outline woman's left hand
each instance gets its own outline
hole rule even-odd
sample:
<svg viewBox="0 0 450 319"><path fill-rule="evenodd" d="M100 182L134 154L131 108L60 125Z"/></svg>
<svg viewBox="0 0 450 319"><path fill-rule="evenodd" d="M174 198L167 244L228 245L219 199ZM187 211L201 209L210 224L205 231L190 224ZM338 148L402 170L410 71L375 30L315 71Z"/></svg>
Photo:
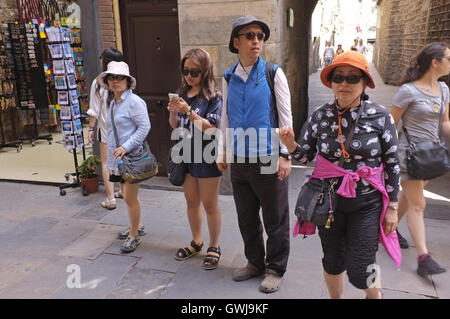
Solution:
<svg viewBox="0 0 450 319"><path fill-rule="evenodd" d="M113 153L114 158L121 158L128 152L121 146L117 148L116 148Z"/></svg>
<svg viewBox="0 0 450 319"><path fill-rule="evenodd" d="M386 236L390 234L392 232L396 230L398 223L398 215L397 210L395 210L390 207L388 207L383 221L382 223L384 231Z"/></svg>
<svg viewBox="0 0 450 319"><path fill-rule="evenodd" d="M190 107L180 96L180 99L178 100L172 100L170 104L170 106L178 112L182 114L185 114L190 108Z"/></svg>

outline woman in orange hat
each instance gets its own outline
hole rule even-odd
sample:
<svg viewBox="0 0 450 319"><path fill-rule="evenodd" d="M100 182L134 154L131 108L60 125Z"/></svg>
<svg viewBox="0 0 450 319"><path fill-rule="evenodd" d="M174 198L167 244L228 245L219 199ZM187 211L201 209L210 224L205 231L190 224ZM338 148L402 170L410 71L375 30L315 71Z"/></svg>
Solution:
<svg viewBox="0 0 450 319"><path fill-rule="evenodd" d="M385 108L368 100L365 88L376 88L366 60L359 52L348 51L336 57L332 64L322 70L321 75L322 83L333 90L334 101L320 107L313 112L303 127L297 144L292 129L288 127L280 128L279 133L280 139L287 147L292 156L302 164L308 163L316 157L316 164L311 178L320 178L329 183L335 183L329 195L338 197L335 207L330 207L331 212L327 224L318 227L324 256L322 260L324 277L331 298L342 298L346 270L350 281L355 287L365 290L367 298L382 298L382 293L379 284L379 271L375 263L379 240L383 243L396 263L400 266L401 256L395 231L397 223L397 198L399 190L399 172L397 151L397 135L393 119ZM310 229L311 224L301 222L300 233L306 234L305 229Z"/></svg>

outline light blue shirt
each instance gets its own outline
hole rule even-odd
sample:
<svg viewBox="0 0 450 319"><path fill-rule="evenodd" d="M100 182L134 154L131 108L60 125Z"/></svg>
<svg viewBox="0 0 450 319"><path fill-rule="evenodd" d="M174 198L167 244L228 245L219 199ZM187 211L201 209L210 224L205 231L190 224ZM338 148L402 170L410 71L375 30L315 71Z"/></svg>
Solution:
<svg viewBox="0 0 450 319"><path fill-rule="evenodd" d="M129 153L139 152L143 146L143 143L149 133L151 126L145 101L135 94L130 89L122 94L120 102L116 102L115 98L112 100L109 108L106 122L108 131L108 152L107 169L111 172L117 172L119 159L113 157L113 151L119 146L121 146ZM113 108L115 125L117 130L119 145L117 145L111 119L111 107Z"/></svg>

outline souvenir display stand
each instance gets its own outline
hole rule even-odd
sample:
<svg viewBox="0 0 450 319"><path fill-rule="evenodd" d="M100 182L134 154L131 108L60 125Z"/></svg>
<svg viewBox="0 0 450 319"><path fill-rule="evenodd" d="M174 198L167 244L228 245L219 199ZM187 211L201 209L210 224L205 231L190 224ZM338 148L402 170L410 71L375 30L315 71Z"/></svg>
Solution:
<svg viewBox="0 0 450 319"><path fill-rule="evenodd" d="M53 139L51 134L39 135L39 131L38 126L48 124L49 119L48 112L48 101L46 83L43 67L42 52L42 45L37 26L32 23L21 23L17 22L9 23L9 30L12 41L12 49L14 60L16 74L19 114L20 120L24 130L21 140L29 140L33 147L36 140L46 140L51 144Z"/></svg>
<svg viewBox="0 0 450 319"><path fill-rule="evenodd" d="M16 112L17 98L16 91L14 66L12 54L12 47L7 24L0 24L0 104L0 148L5 147L11 147L16 148L18 153L22 148L22 142L18 137L19 135L16 129L18 125Z"/></svg>
<svg viewBox="0 0 450 319"><path fill-rule="evenodd" d="M65 174L67 181L71 175L75 177L72 183L59 186L61 197L66 194L65 189L81 186L78 169L78 162L76 149L82 147L83 159L85 159L84 137L83 132L77 87L77 82L74 57L71 45L71 29L64 27L47 27L46 32L48 39L48 47L51 55L52 71L54 78L54 86L56 90L57 98L57 103L60 107L60 120L63 137L63 143L65 148L72 150L74 160L75 172ZM83 188L83 195L87 195L87 191Z"/></svg>

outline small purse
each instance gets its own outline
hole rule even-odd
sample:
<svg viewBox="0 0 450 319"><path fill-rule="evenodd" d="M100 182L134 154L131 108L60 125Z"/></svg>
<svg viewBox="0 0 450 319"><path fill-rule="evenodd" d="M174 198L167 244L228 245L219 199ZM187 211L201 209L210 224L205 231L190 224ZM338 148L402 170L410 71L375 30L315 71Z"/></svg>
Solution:
<svg viewBox="0 0 450 319"><path fill-rule="evenodd" d="M422 141L417 143L413 143L405 127L402 127L409 146L406 150L407 170L410 177L421 180L427 180L438 177L450 171L450 162L448 148L445 142L441 138L441 132L442 116L444 105L443 96L441 92L442 98L442 105L440 110L439 135L439 141Z"/></svg>
<svg viewBox="0 0 450 319"><path fill-rule="evenodd" d="M175 186L182 186L184 183L185 175L187 172L187 164L183 162L175 163L172 159L172 148L170 148L168 152L168 161L167 165L168 177L171 184Z"/></svg>
<svg viewBox="0 0 450 319"><path fill-rule="evenodd" d="M303 185L299 194L295 208L295 214L299 220L301 220L322 226L325 225L326 228L330 228L334 218L333 213L337 203L337 197L333 188L337 183L336 179L329 180L313 178Z"/></svg>
<svg viewBox="0 0 450 319"><path fill-rule="evenodd" d="M320 226L324 226L328 229L331 228L331 224L334 220L334 213L337 203L337 195L334 189L338 182L338 178L324 179L311 178L311 179L304 183L299 193L294 212L297 217L300 227L305 221ZM358 112L354 123L346 140L345 147L347 149L354 136L356 126L365 107L365 102L364 100ZM342 153L338 166L342 166L344 161L344 157Z"/></svg>
<svg viewBox="0 0 450 319"><path fill-rule="evenodd" d="M148 143L144 140L142 149L137 153L128 153L124 155L121 159L118 164L118 168L120 176L127 182L131 184L139 183L148 179L154 176L158 173L158 163L155 157L151 152ZM114 120L113 106L111 106L111 118L116 144L118 147L119 143L118 135Z"/></svg>

